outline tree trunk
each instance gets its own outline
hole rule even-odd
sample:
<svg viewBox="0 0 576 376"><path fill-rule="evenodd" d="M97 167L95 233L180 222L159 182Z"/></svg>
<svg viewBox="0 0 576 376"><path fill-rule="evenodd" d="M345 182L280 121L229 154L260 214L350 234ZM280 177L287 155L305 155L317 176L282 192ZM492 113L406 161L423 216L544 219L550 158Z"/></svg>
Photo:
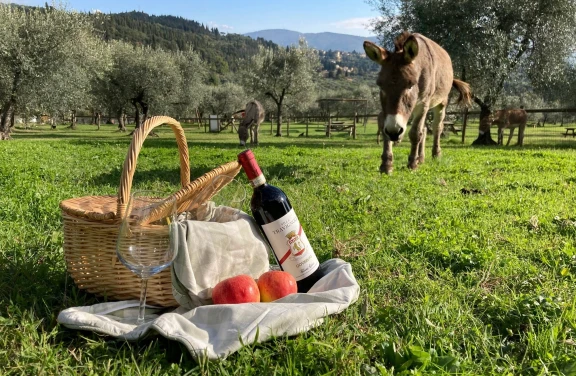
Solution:
<svg viewBox="0 0 576 376"><path fill-rule="evenodd" d="M143 123L149 119L149 108L148 104L144 102L140 102L140 105L142 109L143 114L143 118L142 123Z"/></svg>
<svg viewBox="0 0 576 376"><path fill-rule="evenodd" d="M18 89L21 82L21 71L17 70L14 75L12 86L11 94L9 99L1 109L2 111L2 115L0 118L0 140L5 140L10 139L10 130L14 125L14 113L16 105L16 93Z"/></svg>
<svg viewBox="0 0 576 376"><path fill-rule="evenodd" d="M480 107L480 119L479 134L476 140L471 144L475 146L484 145L496 145L497 143L492 139L490 130L491 130L492 121L491 114L491 101L484 102L478 98L474 96L474 100Z"/></svg>
<svg viewBox="0 0 576 376"><path fill-rule="evenodd" d="M137 129L140 127L141 123L140 111L137 104L135 103L134 105L135 109L135 129Z"/></svg>
<svg viewBox="0 0 576 376"><path fill-rule="evenodd" d="M0 140L5 140L10 139L10 131L13 115L13 104L10 99L2 108L2 115L0 118Z"/></svg>
<svg viewBox="0 0 576 376"><path fill-rule="evenodd" d="M100 130L101 122L101 114L102 113L98 112L96 114L96 122L97 130Z"/></svg>
<svg viewBox="0 0 576 376"><path fill-rule="evenodd" d="M74 109L71 113L71 123L69 127L70 129L75 130L77 129L76 124L76 112Z"/></svg>
<svg viewBox="0 0 576 376"><path fill-rule="evenodd" d="M282 135L282 104L281 102L277 104L277 124L276 137L281 137Z"/></svg>
<svg viewBox="0 0 576 376"><path fill-rule="evenodd" d="M120 132L126 132L125 119L125 114L121 112L118 115L118 128Z"/></svg>

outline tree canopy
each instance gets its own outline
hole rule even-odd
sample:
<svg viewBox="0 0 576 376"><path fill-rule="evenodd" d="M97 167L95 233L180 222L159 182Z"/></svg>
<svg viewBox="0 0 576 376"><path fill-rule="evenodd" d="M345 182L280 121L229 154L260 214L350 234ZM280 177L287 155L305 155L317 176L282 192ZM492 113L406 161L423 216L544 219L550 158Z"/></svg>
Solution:
<svg viewBox="0 0 576 376"><path fill-rule="evenodd" d="M516 72L521 72L534 86L543 90L549 87L562 72L568 57L575 51L576 33L576 2L569 0L544 1L538 0L446 0L440 3L430 0L372 0L373 4L379 9L383 17L374 23L374 29L386 43L392 42L394 36L405 30L421 33L434 40L447 50L453 61L455 73L471 84L475 101L480 107L484 116L488 116L492 108L500 98L506 83ZM484 122L487 126L480 129L479 143L491 143L489 122Z"/></svg>
<svg viewBox="0 0 576 376"><path fill-rule="evenodd" d="M308 48L302 41L299 46L288 47L277 50L261 47L258 55L254 56L245 66L242 76L245 86L257 96L265 96L271 99L276 105L277 128L275 136L282 136L282 117L285 106L298 106L298 108L303 109L313 104L320 65L316 52Z"/></svg>
<svg viewBox="0 0 576 376"><path fill-rule="evenodd" d="M54 7L23 9L0 3L0 89L0 135L0 139L9 138L9 119L15 111L31 100L29 96L37 90L47 90L54 81L55 72L59 72L71 62L81 65L83 70L89 72L90 64L98 61L98 41L95 35L92 20L86 15ZM71 85L78 84L72 79L65 80ZM83 74L69 76L80 79Z"/></svg>

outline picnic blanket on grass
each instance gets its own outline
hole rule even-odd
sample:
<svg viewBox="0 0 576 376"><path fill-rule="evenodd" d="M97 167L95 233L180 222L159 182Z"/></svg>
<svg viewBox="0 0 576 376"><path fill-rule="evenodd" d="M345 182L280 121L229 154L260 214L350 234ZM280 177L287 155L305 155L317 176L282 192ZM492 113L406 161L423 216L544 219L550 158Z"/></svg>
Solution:
<svg viewBox="0 0 576 376"><path fill-rule="evenodd" d="M201 220L179 220L177 255L171 267L173 296L180 305L177 309L146 306L146 320L145 324L135 325L139 304L137 300L104 303L88 306L64 309L58 316L57 321L68 328L92 331L129 341L134 341L155 333L184 344L194 357L223 358L241 348L243 344L265 341L276 336L295 335L321 324L325 316L343 311L359 297L359 286L353 275L351 265L340 259L331 259L319 265L323 276L307 293L293 294L270 303L253 303L213 305L211 299L212 288L221 280L240 274L248 274L256 279L269 269L267 247L253 219L242 211L209 203L201 214Z"/></svg>
<svg viewBox="0 0 576 376"><path fill-rule="evenodd" d="M278 336L289 336L304 332L321 324L324 317L341 312L358 299L359 286L352 272L351 265L339 259L332 259L320 264L324 277L317 282L308 293L301 293L290 295L271 303L256 303L213 305L206 305L189 310L179 307L171 312L156 315L153 320L137 326L127 322L133 322L138 314L138 301L128 301L104 303L83 307L70 308L60 312L57 321L68 328L92 331L129 341L135 341L155 332L167 338L181 342L195 358L223 359L243 346L257 341L262 342ZM148 314L154 307L147 307Z"/></svg>

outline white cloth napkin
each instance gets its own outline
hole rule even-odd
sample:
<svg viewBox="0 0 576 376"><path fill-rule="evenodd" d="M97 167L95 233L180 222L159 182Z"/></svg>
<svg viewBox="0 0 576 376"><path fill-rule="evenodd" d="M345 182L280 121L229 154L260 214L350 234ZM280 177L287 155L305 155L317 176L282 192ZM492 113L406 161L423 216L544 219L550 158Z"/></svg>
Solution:
<svg viewBox="0 0 576 376"><path fill-rule="evenodd" d="M137 317L138 301L131 301L104 303L91 306L70 308L60 312L57 321L68 328L86 330L108 335L124 340L134 341L155 332L167 338L182 342L195 358L222 359L241 348L243 344L250 344L256 341L263 342L273 337L301 333L322 323L325 316L341 312L358 299L359 286L352 272L351 265L339 259L331 259L320 265L324 276L312 288L309 292L290 295L271 303L254 303L222 305L206 305L189 310L181 306L171 312L158 315L147 307L147 317L152 320L138 326L130 323Z"/></svg>
<svg viewBox="0 0 576 376"><path fill-rule="evenodd" d="M240 210L224 206L215 206L212 201L201 207L202 213L196 213L203 220L180 220L178 229L179 237L177 254L172 266L172 292L176 301L185 308L189 309L212 303L212 288L222 280L242 274L246 274L256 279L265 272L269 270L268 252L266 244L253 218Z"/></svg>

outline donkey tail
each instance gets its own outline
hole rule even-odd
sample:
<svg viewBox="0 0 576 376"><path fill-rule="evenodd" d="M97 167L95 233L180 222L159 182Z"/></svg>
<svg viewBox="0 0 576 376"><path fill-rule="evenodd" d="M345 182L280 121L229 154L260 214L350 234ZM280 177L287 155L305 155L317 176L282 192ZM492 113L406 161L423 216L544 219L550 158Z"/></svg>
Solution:
<svg viewBox="0 0 576 376"><path fill-rule="evenodd" d="M462 106L467 107L471 105L472 100L472 96L469 84L463 81L456 79L453 80L453 85L452 85L460 94L459 99L458 97L457 103Z"/></svg>

